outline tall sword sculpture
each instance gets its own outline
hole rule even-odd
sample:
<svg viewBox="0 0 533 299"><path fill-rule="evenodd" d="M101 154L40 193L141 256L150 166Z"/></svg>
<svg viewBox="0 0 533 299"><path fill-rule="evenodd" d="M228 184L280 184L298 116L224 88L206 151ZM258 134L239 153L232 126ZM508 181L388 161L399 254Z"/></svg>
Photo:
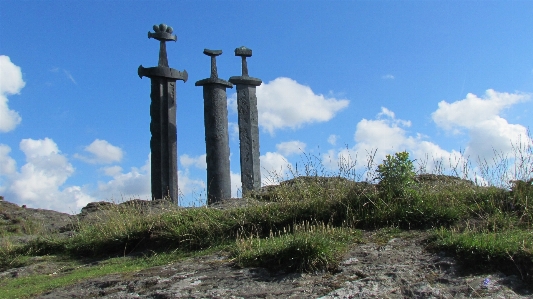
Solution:
<svg viewBox="0 0 533 299"><path fill-rule="evenodd" d="M256 87L263 83L260 79L248 76L248 70L246 58L252 56L252 50L243 46L235 50L235 56L241 56L242 60L242 76L232 76L229 81L237 86L238 119L240 148L241 180L243 196L247 192L254 190L258 190L261 186L260 160L259 141L258 118Z"/></svg>
<svg viewBox="0 0 533 299"><path fill-rule="evenodd" d="M176 113L176 81L179 80L187 81L188 75L186 71L181 72L169 67L166 50L166 41L176 41L177 37L172 34L173 29L165 24L153 25L154 33L148 31L148 38L153 38L160 41L159 60L157 67L144 68L141 64L138 69L138 74L141 79L144 76L151 79L151 102L150 109L151 121L150 125L151 137L150 143L151 153L151 185L152 199L166 199L177 204L178 200L177 148Z"/></svg>
<svg viewBox="0 0 533 299"><path fill-rule="evenodd" d="M212 204L221 200L231 198L230 156L228 126L227 96L226 89L234 86L229 82L218 78L216 62L216 57L222 54L222 50L214 50L204 49L204 54L211 57L211 73L209 78L203 79L196 82L194 86L203 86L204 108L205 140L206 144L207 186L208 205Z"/></svg>

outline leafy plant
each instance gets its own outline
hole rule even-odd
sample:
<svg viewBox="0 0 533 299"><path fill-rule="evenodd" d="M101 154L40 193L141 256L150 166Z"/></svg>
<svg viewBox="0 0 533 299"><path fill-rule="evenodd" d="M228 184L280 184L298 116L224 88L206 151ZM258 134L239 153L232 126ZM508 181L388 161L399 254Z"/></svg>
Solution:
<svg viewBox="0 0 533 299"><path fill-rule="evenodd" d="M377 179L379 180L380 193L387 199L407 197L415 183L414 178L415 172L413 162L409 158L409 153L405 151L393 154L395 156L387 155L382 164L378 165L377 173L378 173Z"/></svg>

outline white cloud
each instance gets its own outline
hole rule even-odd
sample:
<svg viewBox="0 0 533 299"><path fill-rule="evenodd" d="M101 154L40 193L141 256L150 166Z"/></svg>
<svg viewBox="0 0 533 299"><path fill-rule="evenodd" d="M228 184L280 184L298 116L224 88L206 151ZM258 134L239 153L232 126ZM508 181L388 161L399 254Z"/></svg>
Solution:
<svg viewBox="0 0 533 299"><path fill-rule="evenodd" d="M395 117L395 113L392 111L384 107L381 107L381 111L382 112L378 113L378 119L381 116L386 116L392 119L396 118Z"/></svg>
<svg viewBox="0 0 533 299"><path fill-rule="evenodd" d="M380 155L391 152L403 150L407 145L406 131L401 127L408 127L412 124L408 121L396 119L394 113L383 106L377 116L377 119L373 120L362 119L356 126L356 131L354 135L354 138L360 148L371 149L377 149Z"/></svg>
<svg viewBox="0 0 533 299"><path fill-rule="evenodd" d="M188 170L184 170L186 171L178 171L178 187L180 191L180 194L187 195L188 195L193 193L198 194L205 190L206 186L205 182L202 180L196 179L192 179L189 174Z"/></svg>
<svg viewBox="0 0 533 299"><path fill-rule="evenodd" d="M193 166L197 168L202 170L206 170L207 169L206 158L206 154L203 154L199 156L195 157L191 157L186 154L184 154L180 156L179 160L183 167L188 168L191 166Z"/></svg>
<svg viewBox="0 0 533 299"><path fill-rule="evenodd" d="M465 153L472 157L490 160L494 157L494 150L499 153L505 154L509 154L513 151L511 141L517 145L518 141L523 145L531 143L525 127L517 124L511 124L501 116L503 110L510 107L515 104L529 100L530 96L526 94L516 93L502 93L489 89L482 99L470 93L462 100L451 103L442 100L438 105L438 109L432 114L432 118L439 127L454 134L459 134L466 131L470 137Z"/></svg>
<svg viewBox="0 0 533 299"><path fill-rule="evenodd" d="M102 168L103 172L108 176L112 176L111 180L98 183L98 192L99 198L110 200L128 200L134 198L151 199L151 155L149 155L144 166L138 168L133 166L128 172L124 172L120 166L113 166ZM183 196L178 204L183 205L197 204L194 200L204 200L200 198L205 191L206 185L204 180L192 178L189 169L191 166L206 171L205 154L195 157L185 154L180 156L180 163L186 169L182 170L178 170L178 181L179 197Z"/></svg>
<svg viewBox="0 0 533 299"><path fill-rule="evenodd" d="M74 171L73 166L67 161L66 157L60 154L54 141L50 139L46 138L42 140L25 139L21 141L20 148L26 156L27 163L21 167L21 171L13 182L9 189L21 199L25 200L34 201L42 200L47 198L51 199L54 194L57 193L58 189Z"/></svg>
<svg viewBox="0 0 533 299"><path fill-rule="evenodd" d="M77 186L68 187L61 190L66 181L74 172L74 167L70 164L65 156L61 154L55 142L52 139L46 138L41 140L27 139L23 139L20 143L20 148L26 157L26 163L17 171L16 164L12 158L8 156L10 150L6 145L0 146L0 164L2 167L0 174L4 179L4 185L0 186L0 190L5 194L7 200L21 205L25 204L29 207L51 209L58 211L70 213L75 213L79 212L80 204L97 200L88 194L84 188Z"/></svg>
<svg viewBox="0 0 533 299"><path fill-rule="evenodd" d="M395 79L395 76L391 74L385 74L387 75L383 75L381 78L386 80L389 79L387 80L391 80Z"/></svg>
<svg viewBox="0 0 533 299"><path fill-rule="evenodd" d="M238 93L231 93L227 98L227 104L228 110L236 114L237 113L238 113L237 94Z"/></svg>
<svg viewBox="0 0 533 299"><path fill-rule="evenodd" d="M242 189L241 174L239 173L235 173L231 172L230 174L231 186L231 197L233 198L237 198L242 196Z"/></svg>
<svg viewBox="0 0 533 299"><path fill-rule="evenodd" d="M50 138L46 138L38 140L28 139L23 139L20 143L20 148L26 155L27 160L30 159L30 160L38 157L49 156L53 154L58 154L59 150L56 143Z"/></svg>
<svg viewBox="0 0 533 299"><path fill-rule="evenodd" d="M464 128L469 129L478 126L484 122L489 120L493 120L500 117L499 115L503 109L508 108L517 103L529 100L529 96L525 94L520 94L500 93L490 89L486 91L484 98L480 98L469 92L465 99L451 103L444 101L438 102L438 109L432 114L432 118L438 126L448 131L458 132L453 130Z"/></svg>
<svg viewBox="0 0 533 299"><path fill-rule="evenodd" d="M357 123L354 135L355 145L351 148L344 148L339 150L331 149L322 156L322 162L328 171L338 172L343 167L354 166L350 164L356 163L354 170L360 171L361 179L371 179L373 175L371 172L365 173L366 170L371 169L382 162L386 155L405 150L409 151L414 154L410 156L412 160L425 156L425 152L421 151L420 145L426 143L430 145L434 145L433 150L438 149L442 151L439 146L427 141L423 141L424 137L418 134L410 137L405 129L411 127L411 122L406 120L397 119L394 112L382 106L380 112L377 114L375 119L363 119ZM368 160L375 153L374 160L372 165L368 165ZM336 137L330 137L331 139L336 141Z"/></svg>
<svg viewBox="0 0 533 299"><path fill-rule="evenodd" d="M0 55L0 132L8 132L14 129L22 120L19 114L15 111L9 109L7 95L14 94L18 94L25 85L25 83L22 78L22 73L20 68L11 62L9 57L4 55Z"/></svg>
<svg viewBox="0 0 533 299"><path fill-rule="evenodd" d="M282 181L286 180L292 169L292 164L282 155L276 152L268 152L264 155L260 155L261 175L262 186L267 185L277 184Z"/></svg>
<svg viewBox="0 0 533 299"><path fill-rule="evenodd" d="M151 199L151 157L149 154L148 158L143 166L139 168L135 167L131 167L130 171L126 173L123 173L121 168L116 166L104 168L106 175L111 175L112 179L106 182L98 182L98 197L102 200L111 200L115 201L128 200L136 198L147 200Z"/></svg>
<svg viewBox="0 0 533 299"><path fill-rule="evenodd" d="M86 157L82 155L76 154L73 157L78 158L86 162L94 164L109 164L115 162L120 162L123 156L123 152L121 148L117 147L104 140L97 139L89 145L84 148L84 151L91 153L91 157Z"/></svg>
<svg viewBox="0 0 533 299"><path fill-rule="evenodd" d="M339 150L330 150L323 157L323 163L330 170L338 169L338 164L341 159L358 160L356 169L363 170L367 167L367 157L375 152L374 166L380 163L386 155L405 150L411 153L411 159L416 159L416 165L426 172L433 172L446 171L454 175L465 176L482 182L486 180L496 180L495 183L505 183L505 179L499 182L497 178L481 178L477 161L487 161L490 167L496 151L500 156L512 158L514 153L513 146L525 149L532 143L525 127L517 124L511 124L500 115L504 109L521 102L528 100L529 96L518 93L513 94L496 92L489 89L483 99L469 93L465 99L451 103L443 101L438 104L438 109L431 115L437 126L455 134L465 132L470 137L465 148L464 152L444 150L438 145L425 139L421 134L409 134L405 129L411 126L411 121L397 119L393 111L383 107L374 120L362 119L356 126L354 137L356 144L351 148Z"/></svg>
<svg viewBox="0 0 533 299"><path fill-rule="evenodd" d="M301 154L305 152L305 150L306 144L300 141L290 141L288 142L283 142L276 145L276 148L279 153L284 156L288 156L294 154Z"/></svg>
<svg viewBox="0 0 533 299"><path fill-rule="evenodd" d="M340 137L338 136L333 134L329 136L327 140L328 143L332 145L336 145L337 139Z"/></svg>
<svg viewBox="0 0 533 299"><path fill-rule="evenodd" d="M259 125L266 131L273 135L276 129L289 128L296 129L305 124L328 121L334 117L336 113L349 106L349 101L345 99L327 98L323 95L318 95L313 92L310 87L301 84L289 78L280 77L270 82L257 87L259 121Z"/></svg>
<svg viewBox="0 0 533 299"><path fill-rule="evenodd" d="M239 140L239 130L238 123L233 122L229 122L228 125L228 129L231 140Z"/></svg>
<svg viewBox="0 0 533 299"><path fill-rule="evenodd" d="M201 169L205 178L205 172L207 168L206 157L206 153L195 157L192 157L186 154L182 154L179 158L180 163L184 170L178 170L178 187L180 192L180 196L184 197L180 204L191 205L197 206L206 204L206 182L201 179L195 179L191 177L189 168L192 166L197 169ZM234 187L232 184L232 193Z"/></svg>
<svg viewBox="0 0 533 299"><path fill-rule="evenodd" d="M98 197L107 200L129 200L135 198L139 198L145 200L151 199L151 153L143 166L139 168L133 167L127 172L123 172L122 168L118 166L105 167L103 170L106 175L112 176L112 179L106 182L98 182ZM178 183L179 195L187 196L193 194L200 194L205 188L205 183L201 180L191 178L189 174L189 170L185 169L184 171L178 170ZM198 158L189 160L193 162L189 166L198 162L202 156ZM178 204L183 204L183 201Z"/></svg>
<svg viewBox="0 0 533 299"><path fill-rule="evenodd" d="M0 144L0 191L8 201L21 205L25 204L31 208L44 208L69 213L79 213L80 209L90 202L105 200L110 201L120 201L138 198L147 200L151 198L151 154L141 168L132 167L127 173L118 165L100 168L102 172L111 179L97 182L97 188L90 188L90 186L66 186L66 180L74 174L74 167L69 162L66 156L62 154L57 145L52 139L46 138L41 140L25 139L20 142L20 148L26 157L26 163L18 170L14 159L9 156L11 149L6 145ZM182 195L186 195L205 188L205 183L201 180L190 179L187 171L178 171L178 186Z"/></svg>
<svg viewBox="0 0 533 299"><path fill-rule="evenodd" d="M0 144L0 176L3 175L10 175L15 173L16 171L16 161L9 156L11 149L8 145Z"/></svg>
<svg viewBox="0 0 533 299"><path fill-rule="evenodd" d="M64 212L76 214L80 212L81 208L85 207L88 203L97 201L97 199L87 194L87 191L82 188L78 186L72 186L64 189L62 193L64 198L74 202L75 209L64 210Z"/></svg>
<svg viewBox="0 0 533 299"><path fill-rule="evenodd" d="M122 167L115 165L116 166L104 167L101 170L108 176L112 177L116 176L122 172Z"/></svg>
<svg viewBox="0 0 533 299"><path fill-rule="evenodd" d="M375 174L371 171L374 171L377 164L380 164L387 154L392 154L406 150L411 153L410 158L419 161L426 161L425 166L427 171L431 171L442 162L448 165L450 160L454 161L458 159L462 161L462 155L458 152L453 151L449 152L439 147L437 144L424 140L424 136L417 134L413 136L408 135L406 128L411 126L411 122L406 120L396 119L394 112L382 106L381 112L377 114L376 119L371 120L363 119L356 125L356 130L354 136L356 143L352 148L346 148L338 151L333 149L324 154L322 160L323 165L330 171L339 171L339 163L350 164L356 162L355 170L360 171L361 179L372 179ZM368 160L375 154L372 164L368 166Z"/></svg>

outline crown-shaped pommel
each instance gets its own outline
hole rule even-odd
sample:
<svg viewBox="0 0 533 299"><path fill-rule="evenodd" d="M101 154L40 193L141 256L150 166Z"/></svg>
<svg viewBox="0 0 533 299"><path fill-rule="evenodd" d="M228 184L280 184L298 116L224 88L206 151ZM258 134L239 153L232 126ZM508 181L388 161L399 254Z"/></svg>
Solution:
<svg viewBox="0 0 533 299"><path fill-rule="evenodd" d="M148 32L148 38L152 38L156 39L160 41L176 41L177 37L176 36L172 34L173 30L173 28L165 24L162 24L158 25L154 25L153 28L155 32L154 33L150 32Z"/></svg>

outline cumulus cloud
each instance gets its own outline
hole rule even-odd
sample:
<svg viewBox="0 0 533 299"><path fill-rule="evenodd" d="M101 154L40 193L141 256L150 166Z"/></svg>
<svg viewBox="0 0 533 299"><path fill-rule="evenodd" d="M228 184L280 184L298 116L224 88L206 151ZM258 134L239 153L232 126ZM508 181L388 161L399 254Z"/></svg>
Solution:
<svg viewBox="0 0 533 299"><path fill-rule="evenodd" d="M118 147L111 144L105 140L97 139L83 149L85 151L91 154L90 157L87 157L79 154L75 154L74 157L82 160L89 163L96 164L109 164L115 162L120 162L123 157L123 153L122 149Z"/></svg>
<svg viewBox="0 0 533 299"><path fill-rule="evenodd" d="M469 129L477 126L481 123L498 118L503 109L508 108L514 104L528 100L530 97L525 94L520 94L500 93L490 89L486 91L484 98L480 98L474 94L468 93L465 99L451 103L444 101L438 102L438 109L432 114L432 118L438 126L448 131L451 131L456 134L460 132L459 130L463 128Z"/></svg>
<svg viewBox="0 0 533 299"><path fill-rule="evenodd" d="M375 120L362 119L356 126L356 131L354 135L354 139L360 148L370 149L373 148L378 150L379 156L383 156L384 154L396 151L400 151L407 147L409 142L412 138L407 138L405 128L410 127L411 125L410 121L403 120L395 118L395 113L386 108L382 107Z"/></svg>
<svg viewBox="0 0 533 299"><path fill-rule="evenodd" d="M131 167L129 171L125 172L120 166L111 166L102 168L102 171L108 176L112 176L111 180L98 182L98 197L107 200L116 200L114 201L129 200L135 198L139 198L145 200L151 199L151 153L143 166L139 167ZM193 194L200 194L205 188L205 182L201 180L191 178L188 167L184 170L178 170L178 187L180 196L189 196ZM201 156L194 158L190 158L187 154L180 157L180 162L185 162L189 166L201 167ZM184 204L180 201L180 205ZM191 204L188 201L186 204ZM203 159L205 160L205 154Z"/></svg>
<svg viewBox="0 0 533 299"><path fill-rule="evenodd" d="M121 173L123 169L120 166L116 165L114 166L104 167L101 169L105 174L106 175L112 177L117 175Z"/></svg>
<svg viewBox="0 0 533 299"><path fill-rule="evenodd" d="M432 117L437 126L454 135L465 133L469 136L464 152L454 150L448 151L433 142L429 141L427 137L417 133L411 134L405 130L411 126L411 121L398 119L392 110L382 107L375 119L362 119L356 126L354 137L356 144L351 148L339 150L329 150L323 158L324 165L330 169L338 168L341 161L357 161L357 170L367 167L367 158L375 154L374 165L382 162L386 155L405 150L411 153L411 158L415 160L421 172L437 172L448 171L455 175L464 176L481 181L492 180L496 183L505 183L507 179L497 178L479 178L480 170L477 161L485 161L487 167L494 167L491 163L494 158L503 157L513 158L514 150L518 147L526 150L532 143L526 128L518 124L511 124L501 116L503 110L519 103L529 100L529 95L518 93L501 93L488 89L482 98L469 93L466 98L452 103L441 101L438 105L438 109L432 113ZM505 166L512 170L512 164Z"/></svg>
<svg viewBox="0 0 533 299"><path fill-rule="evenodd" d="M186 168L193 166L197 168L202 170L206 170L207 169L206 158L206 154L201 155L196 157L192 157L186 154L182 154L179 159L182 166Z"/></svg>
<svg viewBox="0 0 533 299"><path fill-rule="evenodd" d="M190 156L187 154L183 154L178 158L183 169L178 171L178 186L180 194L183 198L180 204L197 206L206 204L206 182L202 179L196 179L191 176L191 167L201 170L205 178L205 172L207 168L206 159L206 153L198 156ZM232 182L232 193L234 187Z"/></svg>
<svg viewBox="0 0 533 299"><path fill-rule="evenodd" d="M277 184L282 181L287 179L291 172L292 168L292 164L282 154L275 152L268 152L265 154L260 156L261 172L261 180L263 186Z"/></svg>
<svg viewBox="0 0 533 299"><path fill-rule="evenodd" d="M178 171L178 187L181 195L186 195L199 194L206 189L206 185L204 181L199 179L195 179L191 178L191 177L188 170L183 171L179 170L181 171Z"/></svg>
<svg viewBox="0 0 533 299"><path fill-rule="evenodd" d="M71 186L66 188L61 192L64 200L63 208L66 203L74 202L74 209L68 204L68 209L60 208L54 208L56 210L68 213L76 214L80 212L81 208L85 207L88 203L97 201L101 200L91 196L87 193L88 191L83 188L79 186Z"/></svg>
<svg viewBox="0 0 533 299"><path fill-rule="evenodd" d="M151 156L149 155L143 166L139 168L132 166L129 172L123 172L121 167L117 166L107 167L103 169L106 174L107 175L112 177L112 179L106 182L98 181L98 191L97 193L102 200L115 200L113 201L129 200L135 198L147 200L151 199Z"/></svg>
<svg viewBox="0 0 533 299"><path fill-rule="evenodd" d="M0 193L9 201L20 205L25 204L31 208L44 208L69 213L79 213L80 209L90 202L105 200L110 201L119 201L137 198L146 200L151 199L151 154L142 167L132 167L126 172L121 166L115 165L100 168L101 173L110 178L97 182L96 188L90 185L84 186L67 186L67 181L74 173L75 169L64 154L59 149L56 143L50 138L38 139L23 139L20 143L20 149L26 157L26 163L18 169L15 160L10 156L11 148L6 145L0 144ZM205 188L205 183L201 180L191 179L187 171L178 171L178 185L181 195L186 195Z"/></svg>
<svg viewBox="0 0 533 299"><path fill-rule="evenodd" d="M349 101L345 99L328 98L323 95L318 95L313 92L309 86L302 85L295 81L289 78L280 77L270 82L257 87L259 122L260 126L272 136L277 129L288 128L297 129L303 125L318 122L325 122L330 120L340 111L349 106ZM232 101L230 104L234 105Z"/></svg>
<svg viewBox="0 0 533 299"><path fill-rule="evenodd" d="M355 145L350 148L346 148L339 150L332 149L323 155L323 159L322 163L331 171L336 171L340 168L339 164L348 164L355 163L354 170L363 171L360 179L373 179L374 175L371 170L384 159L387 155L406 150L411 153L411 158L423 163L419 165L427 171L431 171L443 163L449 164L450 161L458 161L462 163L464 159L460 152L454 151L448 152L436 144L426 140L421 134L409 135L405 128L411 127L411 122L409 121L396 118L394 112L384 107L382 107L375 119L363 119L356 125L356 129L354 135ZM368 164L373 158L372 164Z"/></svg>
<svg viewBox="0 0 533 299"><path fill-rule="evenodd" d="M74 171L73 166L67 161L66 157L60 154L54 141L50 139L46 138L42 140L23 139L20 144L20 148L25 154L27 163L21 167L21 171L17 174L15 179L9 189L19 198L23 200L36 201L48 198L49 200L56 193L58 189Z"/></svg>
<svg viewBox="0 0 533 299"><path fill-rule="evenodd" d="M0 144L0 176L5 175L10 175L15 173L16 171L16 161L8 155L12 149L8 146L3 144Z"/></svg>
<svg viewBox="0 0 533 299"><path fill-rule="evenodd" d="M499 92L489 89L482 98L471 93L467 94L465 99L450 103L443 101L439 102L437 110L431 115L437 126L453 134L460 134L466 132L470 138L465 151L466 154L473 157L478 157L489 160L494 156L494 151L504 154L509 154L513 151L512 147L513 143L518 146L526 145L531 143L527 133L527 128L518 124L511 124L501 116L503 110L516 104L529 100L530 96L526 94L516 93L505 93Z"/></svg>
<svg viewBox="0 0 533 299"><path fill-rule="evenodd" d="M62 212L73 213L79 212L80 205L84 205L88 202L95 201L82 187L77 186L61 188L69 177L74 173L74 167L69 163L67 159L59 150L56 143L52 139L47 138L39 140L27 139L23 139L20 143L20 150L25 154L26 162L18 171L16 168L16 164L12 158L8 156L10 149L6 145L0 145L0 164L1 170L0 175L5 179L0 189L5 195L6 199L18 204L26 204L30 207L51 209Z"/></svg>
<svg viewBox="0 0 533 299"><path fill-rule="evenodd" d="M16 111L9 109L7 95L19 94L21 89L26 85L22 78L21 68L12 63L9 57L4 55L0 55L0 132L8 132L14 129L22 120L20 116Z"/></svg>
<svg viewBox="0 0 533 299"><path fill-rule="evenodd" d="M276 145L276 148L279 153L284 156L287 156L295 154L300 154L305 152L305 150L306 144L300 141L295 140L297 141L293 141L283 142Z"/></svg>
<svg viewBox="0 0 533 299"><path fill-rule="evenodd" d="M387 80L391 80L395 79L395 76L391 74L385 74L387 75L383 75L382 78L383 79Z"/></svg>

